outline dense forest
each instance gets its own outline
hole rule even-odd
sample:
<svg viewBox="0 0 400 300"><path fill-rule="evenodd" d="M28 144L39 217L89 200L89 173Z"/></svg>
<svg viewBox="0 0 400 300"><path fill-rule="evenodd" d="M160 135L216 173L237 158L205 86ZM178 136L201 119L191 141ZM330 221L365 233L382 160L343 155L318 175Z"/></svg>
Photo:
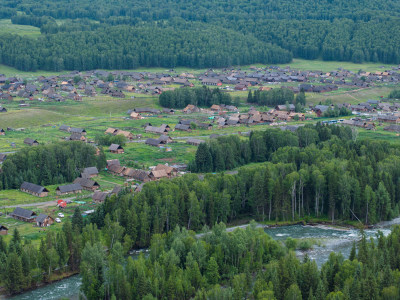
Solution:
<svg viewBox="0 0 400 300"><path fill-rule="evenodd" d="M63 142L60 143L24 148L17 152L7 156L7 160L3 163L0 175L0 189L19 189L22 182L26 181L44 186L46 185L59 184L73 181L80 173L84 168L96 166L100 169L105 167L106 163L105 156L101 149L100 155L96 157L96 148L91 145L80 142Z"/></svg>
<svg viewBox="0 0 400 300"><path fill-rule="evenodd" d="M217 88L211 89L205 86L201 87L195 88L186 88L176 89L172 91L166 91L162 93L159 97L159 102L161 106L171 108L183 108L190 104L197 106L210 108L214 104L220 104L231 105L232 103L231 95L228 93L226 93Z"/></svg>
<svg viewBox="0 0 400 300"><path fill-rule="evenodd" d="M8 246L0 235L0 277L8 293L16 293L46 281L55 272L66 271L73 272L80 271L82 276L82 285L81 290L86 299L255 299L307 300L311 299L344 300L399 299L399 276L400 226L395 227L391 234L386 237L380 232L375 240L367 240L362 230L360 242L353 245L349 258L345 260L340 253L331 253L329 259L319 270L317 265L306 256L302 262L298 260L288 243L284 244L275 241L253 223L245 229L237 229L232 232L226 232L224 223L216 224L211 231L199 237L185 228L176 227L167 233L152 235L149 256L140 255L138 259L126 258L129 247L129 237L123 235L130 227L123 227L116 221L112 222L108 215L103 227L99 228L93 223L84 225L78 209L70 222L68 219L63 225L63 229L59 233L48 232L38 248L28 240L23 241L16 229Z"/></svg>
<svg viewBox="0 0 400 300"><path fill-rule="evenodd" d="M400 184L398 166L400 149L385 142L365 140L356 140L356 135L349 127L327 126L319 125L300 127L295 133L278 129L252 133L249 139L240 139L236 136L222 137L199 146L194 160L191 164L192 171L209 172L227 170L252 162L268 162L258 167L247 167L240 169L238 174L233 176L206 176L204 181L199 181L199 186L205 186L195 195L204 202L199 205L204 209L205 224L211 225L216 221L230 222L235 219L237 214L249 214L263 220L293 220L307 216L328 216L332 221L336 219L359 219L367 223L373 223L383 220L387 220L399 214L400 192ZM166 193L160 192L159 199L168 199ZM185 211L182 206L178 211Z"/></svg>
<svg viewBox="0 0 400 300"><path fill-rule="evenodd" d="M306 104L306 97L304 91L302 90L295 96L293 90L286 88L276 88L268 91L264 91L256 90L253 91L249 90L247 101L249 103L254 103L260 105L270 106L274 107L277 105L294 104L297 112L303 109Z"/></svg>
<svg viewBox="0 0 400 300"><path fill-rule="evenodd" d="M369 0L360 2L356 0L322 1L273 1L253 0L249 3L242 0L237 0L226 3L211 1L178 1L150 0L145 3L137 1L110 1L45 0L38 3L32 0L11 1L7 0L0 3L0 18L10 18L14 24L39 26L43 35L37 39L4 34L0 36L0 62L24 70L71 70L76 69L83 70L100 68L119 69L135 68L140 66L167 67L183 66L194 67L223 67L241 64L264 63L288 63L294 56L298 58L364 62L400 63L399 43L400 39L400 4L395 0L385 1Z"/></svg>

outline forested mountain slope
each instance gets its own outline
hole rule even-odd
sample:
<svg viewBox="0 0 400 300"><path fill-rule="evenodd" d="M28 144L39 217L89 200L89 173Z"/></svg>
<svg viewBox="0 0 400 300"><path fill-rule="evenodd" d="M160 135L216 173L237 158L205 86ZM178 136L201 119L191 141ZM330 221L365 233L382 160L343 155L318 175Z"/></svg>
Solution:
<svg viewBox="0 0 400 300"><path fill-rule="evenodd" d="M354 0L299 1L295 0L265 1L259 0L246 1L238 0L227 2L222 1L179 1L157 0L142 1L68 0L45 1L21 0L17 1L1 1L0 6L0 18L11 18L14 23L39 26L44 36L31 42L30 47L19 47L26 44L28 38L1 37L0 62L25 70L43 69L47 70L105 68L130 68L140 66L158 66L223 67L237 64L262 63L287 63L294 57L312 59L337 60L359 62L368 61L388 63L399 63L400 19L400 1ZM19 62L21 56L32 62L28 64ZM55 62L49 62L39 58L44 56ZM78 62L70 63L71 57L75 57ZM16 52L16 48L27 48ZM42 48L50 52L49 56Z"/></svg>

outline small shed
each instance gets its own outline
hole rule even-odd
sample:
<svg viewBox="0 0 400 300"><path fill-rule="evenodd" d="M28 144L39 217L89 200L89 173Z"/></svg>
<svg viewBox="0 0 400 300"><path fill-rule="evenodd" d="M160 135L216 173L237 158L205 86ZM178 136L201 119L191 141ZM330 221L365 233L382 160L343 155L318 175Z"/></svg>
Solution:
<svg viewBox="0 0 400 300"><path fill-rule="evenodd" d="M26 138L24 141L24 143L30 146L35 146L39 145L38 141L30 138Z"/></svg>
<svg viewBox="0 0 400 300"><path fill-rule="evenodd" d="M124 151L123 147L117 144L111 144L109 148L110 152L112 153L119 154L123 154L124 152Z"/></svg>
<svg viewBox="0 0 400 300"><path fill-rule="evenodd" d="M8 228L2 225L0 225L0 235L7 235L8 233Z"/></svg>
<svg viewBox="0 0 400 300"><path fill-rule="evenodd" d="M43 214L39 214L39 215L36 219L36 223L38 227L45 227L49 226L54 223L54 219L51 217L47 215Z"/></svg>

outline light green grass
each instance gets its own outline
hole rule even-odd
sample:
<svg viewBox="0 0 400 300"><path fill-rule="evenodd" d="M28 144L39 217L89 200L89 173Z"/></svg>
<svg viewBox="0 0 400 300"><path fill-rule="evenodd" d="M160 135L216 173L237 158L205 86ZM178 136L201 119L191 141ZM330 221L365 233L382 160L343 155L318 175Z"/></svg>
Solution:
<svg viewBox="0 0 400 300"><path fill-rule="evenodd" d="M341 88L336 91L325 93L306 93L307 104L317 104L320 102L325 102L328 98L333 104L340 103L344 103L357 104L366 101L370 99L378 100L382 97L384 98L388 96L391 91L397 87L395 86L375 86L375 87L356 89L352 88L352 89Z"/></svg>
<svg viewBox="0 0 400 300"><path fill-rule="evenodd" d="M11 20L9 19L0 19L0 34L4 33L17 34L23 36L28 36L33 38L37 38L41 35L40 30L40 28L28 25L22 25L12 24Z"/></svg>
<svg viewBox="0 0 400 300"><path fill-rule="evenodd" d="M289 66L294 69L303 70L318 70L323 72L327 72L337 70L338 68L342 68L350 71L357 72L360 70L372 72L378 71L382 71L386 69L390 69L392 65L390 65L379 63L368 63L358 64L350 62L326 61L316 60L293 59L293 62L286 64L282 64L278 66L284 67ZM381 68L382 65L385 68Z"/></svg>

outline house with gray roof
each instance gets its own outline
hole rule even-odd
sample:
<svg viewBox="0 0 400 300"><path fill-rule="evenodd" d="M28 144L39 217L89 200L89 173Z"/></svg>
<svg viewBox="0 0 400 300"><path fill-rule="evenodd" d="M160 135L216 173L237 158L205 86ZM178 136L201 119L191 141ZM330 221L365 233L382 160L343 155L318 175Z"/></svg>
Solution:
<svg viewBox="0 0 400 300"><path fill-rule="evenodd" d="M58 186L56 189L57 196L58 195L65 195L70 194L81 193L83 188L82 187L79 183L75 183L66 185Z"/></svg>
<svg viewBox="0 0 400 300"><path fill-rule="evenodd" d="M49 226L54 223L54 219L51 217L45 214L39 214L39 215L36 219L36 223L38 227L45 227Z"/></svg>
<svg viewBox="0 0 400 300"><path fill-rule="evenodd" d="M27 222L33 222L37 216L35 212L22 208L18 207L9 215L15 219Z"/></svg>
<svg viewBox="0 0 400 300"><path fill-rule="evenodd" d="M21 185L20 190L23 192L25 192L38 197L44 197L48 196L49 191L44 187L31 183L27 182L23 182Z"/></svg>

